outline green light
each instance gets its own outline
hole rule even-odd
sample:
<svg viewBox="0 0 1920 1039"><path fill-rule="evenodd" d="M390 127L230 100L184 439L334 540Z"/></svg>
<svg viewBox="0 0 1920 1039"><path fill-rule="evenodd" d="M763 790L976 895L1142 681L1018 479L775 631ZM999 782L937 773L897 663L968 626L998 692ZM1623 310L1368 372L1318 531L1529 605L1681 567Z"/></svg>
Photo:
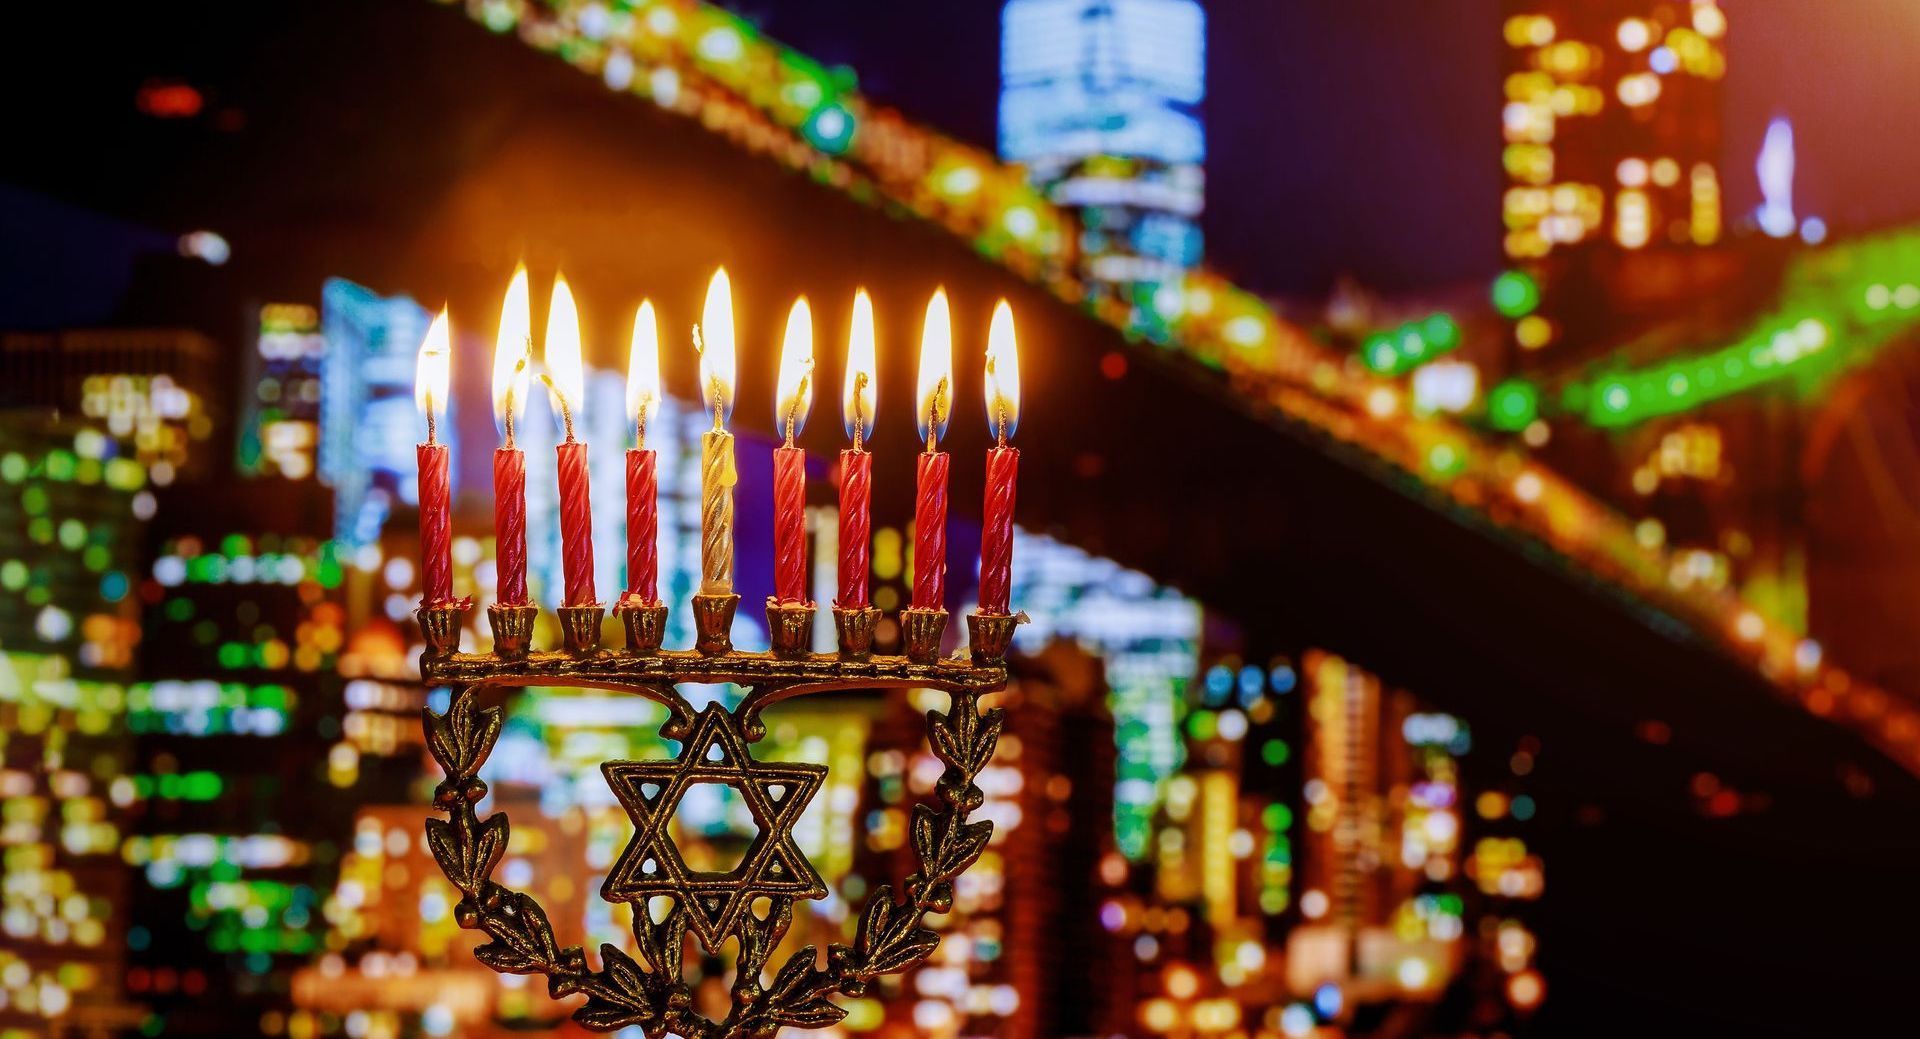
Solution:
<svg viewBox="0 0 1920 1039"><path fill-rule="evenodd" d="M223 668L236 669L246 666L250 657L248 649L244 644L236 642L224 642L217 651L217 661Z"/></svg>
<svg viewBox="0 0 1920 1039"><path fill-rule="evenodd" d="M0 585L11 591L18 591L26 587L29 577L29 570L25 563L17 559L11 559L0 565Z"/></svg>
<svg viewBox="0 0 1920 1039"><path fill-rule="evenodd" d="M1539 407L1539 393L1535 385L1521 380L1510 380L1500 384L1491 391L1488 398L1488 422L1496 429L1508 432L1516 432L1524 429L1537 418Z"/></svg>
<svg viewBox="0 0 1920 1039"><path fill-rule="evenodd" d="M1277 738L1267 740L1262 746L1261 753L1263 761L1270 766L1277 767L1283 766L1290 758L1290 748L1286 742Z"/></svg>
<svg viewBox="0 0 1920 1039"><path fill-rule="evenodd" d="M1460 330L1458 324L1449 314L1442 312L1429 316L1423 323L1422 327L1425 338L1441 350L1448 350L1458 345L1460 338Z"/></svg>
<svg viewBox="0 0 1920 1039"><path fill-rule="evenodd" d="M804 136L820 150L833 155L843 154L850 146L855 134L856 122L851 112L836 102L820 106L809 116L802 129Z"/></svg>
<svg viewBox="0 0 1920 1039"><path fill-rule="evenodd" d="M1466 458L1453 443L1443 442L1434 445L1428 452L1427 461L1429 468L1438 474L1451 475L1463 470Z"/></svg>
<svg viewBox="0 0 1920 1039"><path fill-rule="evenodd" d="M1382 373L1391 373L1398 367L1399 355L1392 342L1385 335L1377 335L1369 338L1363 353L1367 366L1374 371Z"/></svg>
<svg viewBox="0 0 1920 1039"><path fill-rule="evenodd" d="M1491 294L1493 305L1498 312L1507 318L1518 318L1528 315L1537 308L1540 298L1539 287L1535 280L1524 271L1510 270L1499 275L1493 282Z"/></svg>

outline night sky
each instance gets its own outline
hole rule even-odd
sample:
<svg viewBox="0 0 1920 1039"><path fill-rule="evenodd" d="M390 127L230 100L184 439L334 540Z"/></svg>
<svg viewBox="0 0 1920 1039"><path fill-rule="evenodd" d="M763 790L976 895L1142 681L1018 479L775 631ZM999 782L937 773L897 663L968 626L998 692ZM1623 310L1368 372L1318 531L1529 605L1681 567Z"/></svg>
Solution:
<svg viewBox="0 0 1920 1039"><path fill-rule="evenodd" d="M1342 271L1388 290L1436 287L1485 277L1498 269L1500 7L1499 0L1236 0L1209 3L1207 251L1212 262L1249 287L1280 294L1318 294ZM1920 5L1910 0L1725 0L1731 25L1723 174L1730 214L1748 213L1759 201L1752 167L1766 123L1777 112L1793 118L1800 152L1797 209L1826 217L1836 234L1846 234L1920 218L1920 62ZM994 141L1000 3L903 3L893 0L726 0L775 36L822 60L854 66L866 93L989 148Z"/></svg>

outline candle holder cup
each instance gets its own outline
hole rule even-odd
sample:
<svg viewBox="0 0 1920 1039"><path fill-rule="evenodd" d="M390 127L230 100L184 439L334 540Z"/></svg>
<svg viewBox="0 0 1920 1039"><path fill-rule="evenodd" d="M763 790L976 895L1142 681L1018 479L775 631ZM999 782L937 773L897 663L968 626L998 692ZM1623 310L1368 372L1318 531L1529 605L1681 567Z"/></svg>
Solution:
<svg viewBox="0 0 1920 1039"><path fill-rule="evenodd" d="M602 623L605 616L605 609L599 605L587 606L562 606L557 611L561 623L564 651L573 657L584 657L594 655L600 651Z"/></svg>
<svg viewBox="0 0 1920 1039"><path fill-rule="evenodd" d="M650 656L658 652L662 644L669 607L660 602L650 602L630 597L621 600L614 606L614 611L621 621L625 631L627 651L637 655Z"/></svg>
<svg viewBox="0 0 1920 1039"><path fill-rule="evenodd" d="M740 597L736 593L722 594L696 594L692 596L692 606L695 620L696 634L695 648L699 653L711 656L732 652L730 631Z"/></svg>
<svg viewBox="0 0 1920 1039"><path fill-rule="evenodd" d="M977 667L1003 663L1017 626L1030 620L1024 612L1013 614L996 614L975 612L967 616L970 658Z"/></svg>
<svg viewBox="0 0 1920 1039"><path fill-rule="evenodd" d="M850 608L835 606L833 611L838 640L839 656L845 661L865 661L871 657L874 634L881 611L874 607Z"/></svg>
<svg viewBox="0 0 1920 1039"><path fill-rule="evenodd" d="M814 603L782 603L770 596L766 608L772 654L783 659L793 659L810 654L816 610Z"/></svg>
<svg viewBox="0 0 1920 1039"><path fill-rule="evenodd" d="M430 659L442 659L458 653L467 605L465 601L420 607L416 612L426 647L424 656Z"/></svg>
<svg viewBox="0 0 1920 1039"><path fill-rule="evenodd" d="M904 635L905 653L908 660L920 664L932 663L938 659L948 617L946 609L922 609L910 607L901 611L901 623Z"/></svg>
<svg viewBox="0 0 1920 1039"><path fill-rule="evenodd" d="M488 621L493 634L493 654L501 660L525 660L531 649L531 638L539 607L533 605L513 605L494 603L487 606Z"/></svg>

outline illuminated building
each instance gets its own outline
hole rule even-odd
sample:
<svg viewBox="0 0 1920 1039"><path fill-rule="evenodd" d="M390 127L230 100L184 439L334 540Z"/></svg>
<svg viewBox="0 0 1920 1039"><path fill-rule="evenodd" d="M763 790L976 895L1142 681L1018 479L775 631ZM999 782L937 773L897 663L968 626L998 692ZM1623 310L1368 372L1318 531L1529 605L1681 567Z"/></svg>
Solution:
<svg viewBox="0 0 1920 1039"><path fill-rule="evenodd" d="M1723 232L1719 146L1721 82L1725 74L1727 18L1715 0L1506 0L1504 27L1504 249L1509 260L1546 289L1544 310L1515 314L1514 340L1525 351L1541 350L1575 327L1585 336L1611 327L1610 310L1648 313L1697 295L1704 284L1724 275L1690 255L1721 240Z"/></svg>
<svg viewBox="0 0 1920 1039"><path fill-rule="evenodd" d="M414 442L419 419L413 396L415 355L430 318L424 309L407 297L384 298L347 280L335 278L324 283L319 321L326 358L321 366L317 462L321 480L334 489L334 539L352 549L374 542L396 502L416 503Z"/></svg>
<svg viewBox="0 0 1920 1039"><path fill-rule="evenodd" d="M1288 936L1286 972L1290 991L1319 1003L1329 986L1338 994L1330 1001L1350 1012L1357 1005L1396 999L1437 1000L1463 961L1464 903L1457 889L1461 857L1461 787L1456 760L1472 746L1465 724L1448 715L1418 712L1410 695L1384 689L1378 678L1338 657L1316 651L1305 654L1305 818L1299 863L1301 925ZM1321 1017L1340 1019L1342 1014L1321 1009Z"/></svg>
<svg viewBox="0 0 1920 1039"><path fill-rule="evenodd" d="M1204 95L1205 13L1195 0L1009 0L1003 11L999 145L1001 158L1022 165L1053 202L1078 212L1082 225L1082 264L1088 277L1119 286L1166 281L1200 262L1205 138L1197 108Z"/></svg>
<svg viewBox="0 0 1920 1039"><path fill-rule="evenodd" d="M143 511L150 511L146 467L123 454L123 444L89 423L53 420L33 411L0 411L0 878L0 1035L47 1035L53 1018L64 1028L119 1032L142 1025L147 1015L128 999L126 955L139 936L128 929L128 878L119 856L129 820L145 796L128 776L133 752L124 724L134 657L141 635L134 587Z"/></svg>
<svg viewBox="0 0 1920 1039"><path fill-rule="evenodd" d="M1008 714L994 762L978 778L985 801L975 816L996 826L986 852L957 883L947 937L924 966L879 988L890 1024L926 1036L984 1035L1034 1037L1096 1033L1101 1005L1088 996L1126 984L1109 973L1116 941L1099 926L1098 869L1112 845L1112 727L1099 660L1065 642L1056 642L1038 657L1018 662L1015 682L999 701ZM860 873L865 885L896 884L916 866L906 836L913 804L931 797L942 766L925 745L921 709L932 704L892 704L874 733Z"/></svg>
<svg viewBox="0 0 1920 1039"><path fill-rule="evenodd" d="M286 970L315 951L320 891L334 867L335 843L346 827L350 807L313 791L327 788L330 755L324 737L340 724L341 683L336 670L344 640L343 569L323 533L331 512L324 491L309 479L289 482L270 497L231 485L195 488L192 501L164 501L156 519L155 557L142 583L146 632L133 723L141 734L138 770L158 787L193 790L195 796L152 800L125 852L143 886L134 920L152 939L134 954L135 966L154 982L148 997L171 1035L225 1035L236 1015L253 1017L285 1003ZM199 990L165 989L158 983L167 971L190 971L205 979Z"/></svg>
<svg viewBox="0 0 1920 1039"><path fill-rule="evenodd" d="M213 470L209 451L193 446L209 439L225 411L226 389L217 375L219 360L216 344L195 332L170 329L110 329L0 335L0 406L39 406L79 412L124 444L124 454L148 466L151 484L162 487L181 479L200 480Z"/></svg>
<svg viewBox="0 0 1920 1039"><path fill-rule="evenodd" d="M254 351L248 356L250 392L243 394L238 447L238 471L251 476L277 475L302 480L313 475L317 459L321 409L322 367L327 355L327 341L320 333L320 316L310 304L274 303L261 307Z"/></svg>

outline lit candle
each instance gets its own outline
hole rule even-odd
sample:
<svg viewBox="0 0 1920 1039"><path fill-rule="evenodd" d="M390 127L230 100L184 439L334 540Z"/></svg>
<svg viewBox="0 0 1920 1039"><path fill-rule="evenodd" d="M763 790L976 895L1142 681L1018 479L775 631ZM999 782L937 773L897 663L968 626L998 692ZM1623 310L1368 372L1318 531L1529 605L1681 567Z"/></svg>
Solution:
<svg viewBox="0 0 1920 1039"><path fill-rule="evenodd" d="M985 364L985 397L989 426L995 437L996 445L988 450L982 538L980 581L980 607L982 614L1003 615L1009 614L1013 516L1019 451L1008 443L1017 425L1020 399L1018 356L1011 308L1004 299L996 305L991 322Z"/></svg>
<svg viewBox="0 0 1920 1039"><path fill-rule="evenodd" d="M637 313L632 338L626 396L627 412L636 429L636 447L627 452L627 482L628 600L648 605L658 602L657 503L656 453L646 447L647 430L661 403L657 321L651 301L643 301Z"/></svg>
<svg viewBox="0 0 1920 1039"><path fill-rule="evenodd" d="M810 410L813 361L811 314L805 297L796 300L790 312L782 348L776 396L776 427L782 431L783 445L774 451L775 545L775 596L782 606L806 603L805 452L794 444Z"/></svg>
<svg viewBox="0 0 1920 1039"><path fill-rule="evenodd" d="M502 426L504 441L494 454L496 561L499 603L509 606L525 606L531 603L527 590L526 549L525 456L515 443L515 425L523 413L530 386L530 316L527 273L524 266L517 268L504 298L493 363L492 393L495 416Z"/></svg>
<svg viewBox="0 0 1920 1039"><path fill-rule="evenodd" d="M737 479L733 438L724 425L732 407L735 377L734 333L729 281L724 269L718 269L711 280L703 308L701 325L695 330L695 344L699 352L699 372L703 406L711 410L715 425L702 436L702 491L701 524L702 594L712 596L733 594L734 513L733 489Z"/></svg>
<svg viewBox="0 0 1920 1039"><path fill-rule="evenodd" d="M863 288L856 293L843 394L843 417L852 446L841 451L839 538L839 596L836 605L845 609L864 609L870 605L869 594L872 455L862 447L873 428L877 396L874 321L871 301Z"/></svg>
<svg viewBox="0 0 1920 1039"><path fill-rule="evenodd" d="M564 442L556 445L565 606L588 607L597 605L593 577L594 568L586 445L576 439L574 417L585 394L578 315L571 292L563 277L556 276L544 346L545 380L564 425Z"/></svg>
<svg viewBox="0 0 1920 1039"><path fill-rule="evenodd" d="M951 410L952 367L951 322L945 289L937 290L929 303L924 322L919 363L916 422L926 448L918 459L912 609L935 610L944 609L947 495L949 455L938 450L939 439L945 433Z"/></svg>
<svg viewBox="0 0 1920 1039"><path fill-rule="evenodd" d="M449 448L437 440L437 423L445 416L450 382L450 334L448 313L444 308L431 325L417 355L416 402L426 421L426 442L417 445L418 487L423 585L422 607L441 607L453 603L451 569Z"/></svg>

